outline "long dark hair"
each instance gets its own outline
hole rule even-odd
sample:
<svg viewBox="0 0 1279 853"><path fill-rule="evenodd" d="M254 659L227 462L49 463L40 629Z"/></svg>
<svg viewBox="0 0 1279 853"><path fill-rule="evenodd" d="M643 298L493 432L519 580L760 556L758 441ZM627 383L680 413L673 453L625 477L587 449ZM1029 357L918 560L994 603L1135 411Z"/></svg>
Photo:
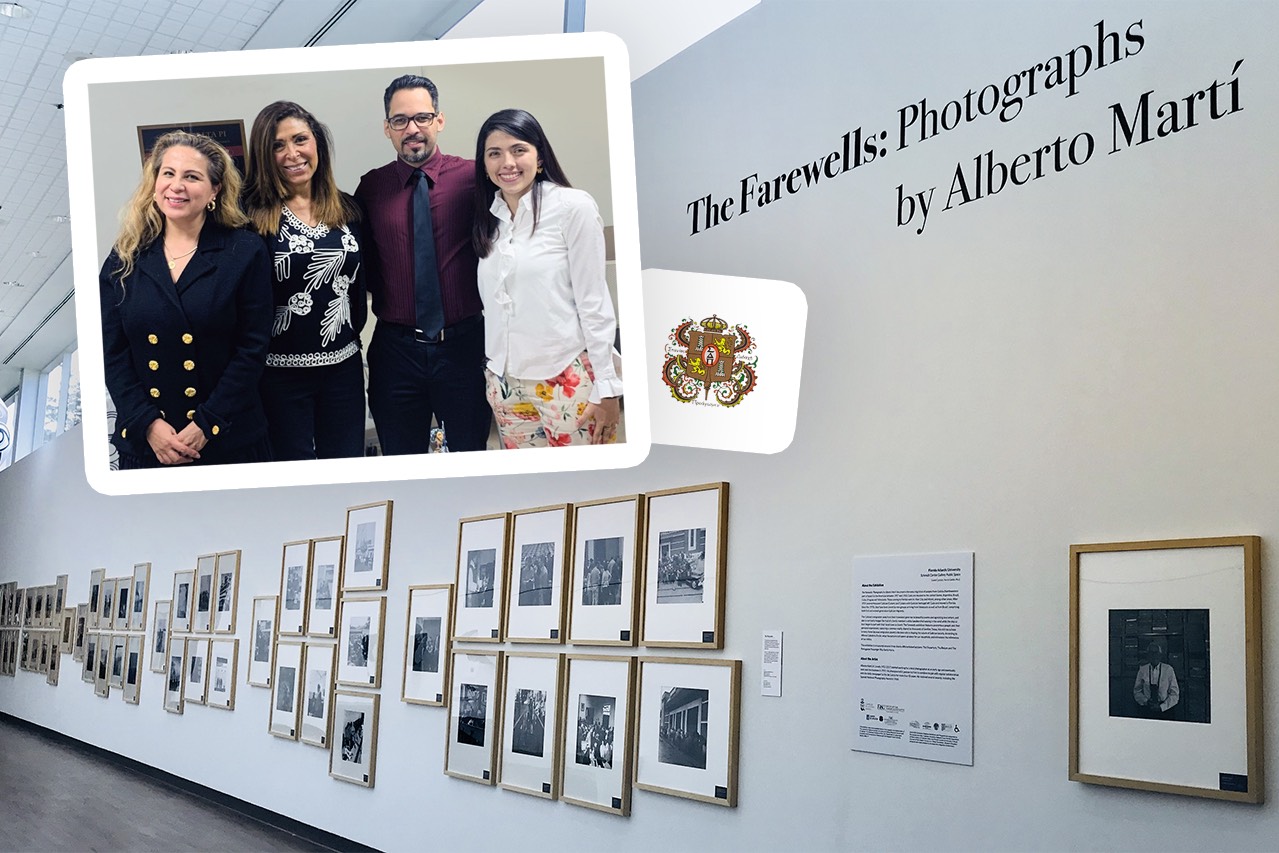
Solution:
<svg viewBox="0 0 1279 853"><path fill-rule="evenodd" d="M496 186L489 180L484 160L487 136L496 131L503 132L536 148L543 168L537 173L531 190L534 217L533 228L535 232L540 216L541 185L545 180L566 188L571 186L559 163L541 125L533 115L523 109L504 109L493 114L482 125L477 136L475 160L476 175L475 212L473 226L472 243L478 257L488 257L500 222L490 211L494 196L484 192L483 188Z"/></svg>

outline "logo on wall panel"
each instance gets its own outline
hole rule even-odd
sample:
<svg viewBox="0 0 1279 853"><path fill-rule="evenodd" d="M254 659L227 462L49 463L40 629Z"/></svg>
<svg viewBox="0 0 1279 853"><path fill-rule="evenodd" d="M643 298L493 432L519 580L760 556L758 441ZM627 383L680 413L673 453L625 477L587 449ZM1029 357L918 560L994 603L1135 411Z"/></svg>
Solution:
<svg viewBox="0 0 1279 853"><path fill-rule="evenodd" d="M698 323L688 318L670 332L661 375L676 401L698 405L736 406L755 388L758 358L755 352L756 343L744 325L729 326L726 321L714 314Z"/></svg>

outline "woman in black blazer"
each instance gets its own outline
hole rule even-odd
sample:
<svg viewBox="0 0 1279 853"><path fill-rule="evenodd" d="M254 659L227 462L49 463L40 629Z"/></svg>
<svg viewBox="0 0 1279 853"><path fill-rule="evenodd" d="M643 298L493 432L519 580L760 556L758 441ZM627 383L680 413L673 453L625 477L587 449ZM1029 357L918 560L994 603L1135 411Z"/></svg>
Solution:
<svg viewBox="0 0 1279 853"><path fill-rule="evenodd" d="M248 222L238 203L241 179L227 151L209 138L176 130L159 138L147 162L139 186L122 215L122 228L100 276L106 383L117 413L113 442L119 450L121 468L150 468L174 465L266 461L272 457L258 387L271 335L271 262L261 239L240 227Z"/></svg>

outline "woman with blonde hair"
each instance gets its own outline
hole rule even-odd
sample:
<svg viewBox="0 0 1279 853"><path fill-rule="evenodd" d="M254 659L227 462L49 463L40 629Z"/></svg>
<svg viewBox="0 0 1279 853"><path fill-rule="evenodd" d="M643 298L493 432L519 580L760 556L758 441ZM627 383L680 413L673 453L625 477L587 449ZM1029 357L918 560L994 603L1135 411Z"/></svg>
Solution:
<svg viewBox="0 0 1279 853"><path fill-rule="evenodd" d="M270 260L261 240L241 227L249 222L238 204L241 179L226 149L206 136L174 130L158 139L147 160L137 189L121 214L122 229L99 275L106 383L117 413L112 441L119 451L121 468L149 468L175 465L265 461L272 457L257 386L265 362L270 330Z"/></svg>

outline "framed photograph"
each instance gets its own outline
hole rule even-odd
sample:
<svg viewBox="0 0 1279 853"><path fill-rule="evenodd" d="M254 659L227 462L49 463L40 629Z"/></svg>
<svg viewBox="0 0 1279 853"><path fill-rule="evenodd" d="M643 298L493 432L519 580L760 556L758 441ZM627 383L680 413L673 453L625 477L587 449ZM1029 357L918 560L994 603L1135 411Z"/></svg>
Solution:
<svg viewBox="0 0 1279 853"><path fill-rule="evenodd" d="M253 686L270 687L274 668L273 659L275 636L275 623L277 612L277 596L260 596L253 599L249 658L247 670L247 683Z"/></svg>
<svg viewBox="0 0 1279 853"><path fill-rule="evenodd" d="M736 807L740 718L740 660L695 660L667 658L640 658L638 701L639 723L634 784L637 788L732 807Z"/></svg>
<svg viewBox="0 0 1279 853"><path fill-rule="evenodd" d="M67 599L66 595L68 584L68 574L58 575L54 587L54 595L53 608L50 615L56 621L60 620L66 609L66 603ZM54 624L49 627L57 628L60 625Z"/></svg>
<svg viewBox="0 0 1279 853"><path fill-rule="evenodd" d="M47 675L49 662L50 638L50 633L46 630L37 632L36 637L38 643L39 653L36 665L36 672Z"/></svg>
<svg viewBox="0 0 1279 853"><path fill-rule="evenodd" d="M562 643L564 635L564 583L570 506L566 505L518 511L512 514L509 579L506 614L505 636L508 641L538 643Z"/></svg>
<svg viewBox="0 0 1279 853"><path fill-rule="evenodd" d="M588 655L568 655L565 662L566 678L563 748L561 763L561 798L566 802L624 816L630 814L632 767L631 733L633 729L632 713L635 678L635 661L633 657L613 658Z"/></svg>
<svg viewBox="0 0 1279 853"><path fill-rule="evenodd" d="M723 648L728 494L728 484L723 482L650 493L645 496L644 522L645 536L645 571L641 644L652 647Z"/></svg>
<svg viewBox="0 0 1279 853"><path fill-rule="evenodd" d="M91 684L95 682L97 667L97 652L99 636L97 633L87 633L85 641L85 651L81 676L83 681Z"/></svg>
<svg viewBox="0 0 1279 853"><path fill-rule="evenodd" d="M60 646L60 634L56 632L48 632L48 659L46 667L46 683L54 686L58 685L61 653Z"/></svg>
<svg viewBox="0 0 1279 853"><path fill-rule="evenodd" d="M137 126L138 146L144 165L156 142L162 135L175 130L182 130L214 139L227 150L240 173L245 174L245 133L243 120L230 119L225 120Z"/></svg>
<svg viewBox="0 0 1279 853"><path fill-rule="evenodd" d="M333 778L372 788L374 784L379 704L380 695L338 689L334 694L333 715L333 742L330 749L330 774Z"/></svg>
<svg viewBox="0 0 1279 853"><path fill-rule="evenodd" d="M268 731L273 735L292 740L298 739L302 656L303 644L295 641L278 641L275 650L275 672L273 677L272 700Z"/></svg>
<svg viewBox="0 0 1279 853"><path fill-rule="evenodd" d="M342 565L344 536L334 536L310 540L310 606L306 622L308 635L331 638L335 635L341 576L338 568Z"/></svg>
<svg viewBox="0 0 1279 853"><path fill-rule="evenodd" d="M448 775L493 786L495 779L500 701L500 674L503 658L503 652L454 651L451 664L452 672L450 710L446 733L445 766L444 772Z"/></svg>
<svg viewBox="0 0 1279 853"><path fill-rule="evenodd" d="M125 631L129 629L132 599L132 576L117 578L115 596L115 617L113 621L113 628L118 631Z"/></svg>
<svg viewBox="0 0 1279 853"><path fill-rule="evenodd" d="M385 597L379 596L375 598L344 598L342 602L336 680L338 684L365 686L375 688L381 687L381 667L386 601Z"/></svg>
<svg viewBox="0 0 1279 853"><path fill-rule="evenodd" d="M208 675L209 639L204 637L189 637L185 639L186 653L186 668L183 691L183 701L206 705Z"/></svg>
<svg viewBox="0 0 1279 853"><path fill-rule="evenodd" d="M122 695L123 700L127 703L137 705L140 701L140 686L142 674L144 635L133 634L128 636L126 641Z"/></svg>
<svg viewBox="0 0 1279 853"><path fill-rule="evenodd" d="M135 631L144 631L146 627L146 605L148 600L151 566L149 562L135 564L132 577L131 608L129 617L128 630Z"/></svg>
<svg viewBox="0 0 1279 853"><path fill-rule="evenodd" d="M568 642L583 645L635 646L637 637L636 624L640 601L637 569L643 532L642 498L638 495L576 504L573 508L571 568L568 586L569 606Z"/></svg>
<svg viewBox="0 0 1279 853"><path fill-rule="evenodd" d="M557 799L559 795L561 746L559 739L562 729L560 722L562 695L563 655L556 653L519 653L506 655L501 694L503 698L502 733L498 773L498 781L502 788L549 799Z"/></svg>
<svg viewBox="0 0 1279 853"><path fill-rule="evenodd" d="M283 548L277 629L280 636L303 636L306 631L308 572L310 561L310 539L284 543Z"/></svg>
<svg viewBox="0 0 1279 853"><path fill-rule="evenodd" d="M86 603L77 605L74 612L73 641L73 660L83 662L85 651L85 643L88 631L89 605Z"/></svg>
<svg viewBox="0 0 1279 853"><path fill-rule="evenodd" d="M99 628L101 608L101 599L105 577L105 569L100 568L90 571L90 594L87 613L88 619L87 627L92 630Z"/></svg>
<svg viewBox="0 0 1279 853"><path fill-rule="evenodd" d="M32 621L35 592L34 588L22 588L18 590L19 612L21 615L21 627L33 628Z"/></svg>
<svg viewBox="0 0 1279 853"><path fill-rule="evenodd" d="M62 613L61 628L59 643L61 654L72 654L74 640L75 612L75 608L65 608Z"/></svg>
<svg viewBox="0 0 1279 853"><path fill-rule="evenodd" d="M305 645L303 656L303 679L304 695L301 721L300 742L324 748L329 748L330 726L330 711L332 704L337 648L331 643L309 643Z"/></svg>
<svg viewBox="0 0 1279 853"><path fill-rule="evenodd" d="M348 508L345 539L346 545L341 582L343 593L362 591L381 591L387 588L389 568L389 556L393 502L388 500Z"/></svg>
<svg viewBox="0 0 1279 853"><path fill-rule="evenodd" d="M452 584L409 586L405 646L406 650L402 686L402 700L410 703L440 706L444 705L448 681L448 668L451 645Z"/></svg>
<svg viewBox="0 0 1279 853"><path fill-rule="evenodd" d="M174 640L169 643L170 649L168 659L165 694L164 695L164 709L169 712L179 714L184 714L183 686L185 667L185 642Z"/></svg>
<svg viewBox="0 0 1279 853"><path fill-rule="evenodd" d="M1263 802L1260 538L1255 536L1071 545L1070 553L1070 691L1069 778L1074 781L1252 803Z"/></svg>
<svg viewBox="0 0 1279 853"><path fill-rule="evenodd" d="M211 631L213 610L215 598L214 581L217 558L216 554L198 556L194 580L193 595L194 601L192 611L190 631L198 633L207 633Z"/></svg>
<svg viewBox="0 0 1279 853"><path fill-rule="evenodd" d="M111 630L114 624L115 612L115 597L118 584L117 579L112 578L102 580L98 626L99 630ZM30 595L27 602L31 602Z"/></svg>
<svg viewBox="0 0 1279 853"><path fill-rule="evenodd" d="M43 627L47 630L55 630L60 627L59 621L61 614L60 608L56 608L57 590L56 584L52 585L48 585L44 587L45 599L45 617Z"/></svg>
<svg viewBox="0 0 1279 853"><path fill-rule="evenodd" d="M235 698L235 683L237 668L239 640L234 638L213 638L210 643L207 678L207 702L208 706L226 710L234 710Z"/></svg>
<svg viewBox="0 0 1279 853"><path fill-rule="evenodd" d="M151 648L150 669L155 672L164 672L168 656L170 633L170 617L173 603L169 600L156 600L152 619L153 629Z"/></svg>
<svg viewBox="0 0 1279 853"><path fill-rule="evenodd" d="M32 612L30 621L32 628L38 630L44 628L44 616L45 586L30 588L30 595L33 600Z"/></svg>
<svg viewBox="0 0 1279 853"><path fill-rule="evenodd" d="M212 632L234 634L238 604L238 585L241 551L237 549L216 554L213 588L214 596L212 623Z"/></svg>
<svg viewBox="0 0 1279 853"><path fill-rule="evenodd" d="M173 582L173 591L170 629L172 633L187 633L191 631L192 621L192 592L195 572L191 570L175 572Z"/></svg>
<svg viewBox="0 0 1279 853"><path fill-rule="evenodd" d="M109 634L99 634L99 639L97 653L96 670L94 680L95 695L104 698L109 697L110 683L110 670L112 659L113 635ZM115 583L107 583L107 587L113 589Z"/></svg>
<svg viewBox="0 0 1279 853"><path fill-rule="evenodd" d="M454 639L478 642L501 642L502 610L505 599L506 557L508 549L508 513L460 519L459 540L455 589Z"/></svg>
<svg viewBox="0 0 1279 853"><path fill-rule="evenodd" d="M125 675L125 654L128 636L124 634L111 635L111 641L109 647L109 660L108 683L113 688L122 689Z"/></svg>

